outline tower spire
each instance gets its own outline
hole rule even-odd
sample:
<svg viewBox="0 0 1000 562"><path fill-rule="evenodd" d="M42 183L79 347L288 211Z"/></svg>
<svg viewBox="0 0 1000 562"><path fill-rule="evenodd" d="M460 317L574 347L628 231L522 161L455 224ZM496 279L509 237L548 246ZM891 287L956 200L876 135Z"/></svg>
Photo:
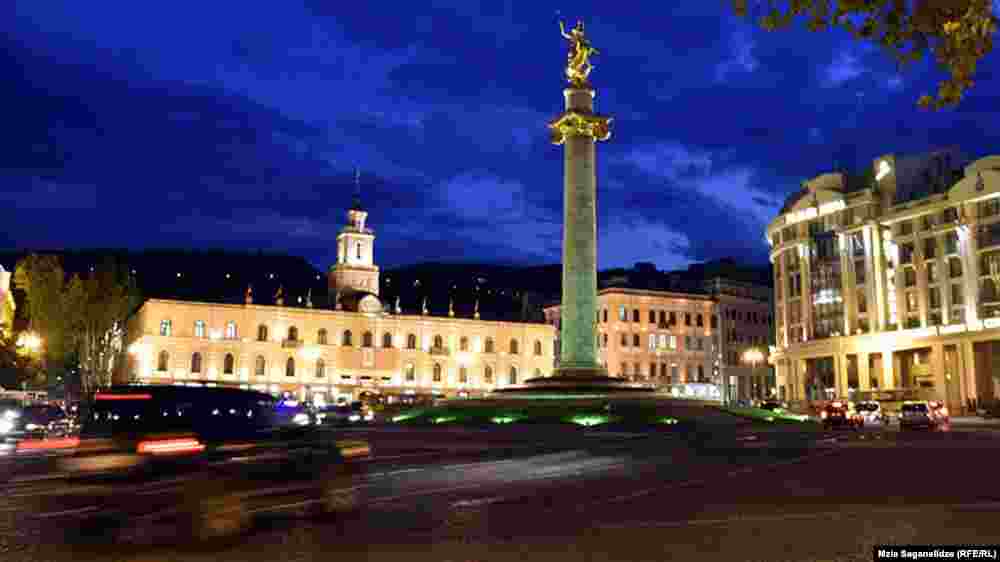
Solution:
<svg viewBox="0 0 1000 562"><path fill-rule="evenodd" d="M359 167L355 167L354 184L354 188L355 187L352 205L352 210L362 210L361 201L361 173Z"/></svg>

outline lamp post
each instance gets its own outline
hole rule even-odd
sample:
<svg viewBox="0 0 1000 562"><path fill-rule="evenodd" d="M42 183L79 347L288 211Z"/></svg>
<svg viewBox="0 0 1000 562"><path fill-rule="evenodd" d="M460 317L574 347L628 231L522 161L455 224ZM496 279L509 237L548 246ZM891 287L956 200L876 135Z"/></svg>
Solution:
<svg viewBox="0 0 1000 562"><path fill-rule="evenodd" d="M751 365L750 381L751 387L751 398L759 398L757 390L756 371L759 364L764 361L765 357L762 351L756 348L752 348L745 350L742 357L744 362Z"/></svg>

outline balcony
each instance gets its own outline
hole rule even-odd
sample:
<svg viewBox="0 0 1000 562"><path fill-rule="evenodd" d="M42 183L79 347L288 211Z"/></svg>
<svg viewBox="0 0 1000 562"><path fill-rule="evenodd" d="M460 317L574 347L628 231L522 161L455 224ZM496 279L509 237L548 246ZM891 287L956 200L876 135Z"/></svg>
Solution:
<svg viewBox="0 0 1000 562"><path fill-rule="evenodd" d="M282 342L282 348L296 349L300 348L303 344L303 340L295 340L283 339Z"/></svg>
<svg viewBox="0 0 1000 562"><path fill-rule="evenodd" d="M444 356L450 356L450 349L446 347L432 347L428 350L431 355Z"/></svg>

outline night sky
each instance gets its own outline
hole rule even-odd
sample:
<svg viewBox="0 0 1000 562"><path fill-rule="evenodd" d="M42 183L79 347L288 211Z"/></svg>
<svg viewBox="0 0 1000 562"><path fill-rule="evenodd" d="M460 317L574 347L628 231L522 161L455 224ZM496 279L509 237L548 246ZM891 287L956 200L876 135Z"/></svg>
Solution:
<svg viewBox="0 0 1000 562"><path fill-rule="evenodd" d="M559 35L557 20L584 18L591 41L601 52L593 61L597 111L615 117L612 139L598 147L599 264L602 269L651 260L664 270L726 255L765 263L764 225L803 180L837 168L859 168L884 153L915 153L956 144L971 158L999 152L1000 63L994 54L981 67L977 86L958 110L935 113L915 108L917 96L935 91L940 71L923 62L901 73L879 52L839 33L763 32L731 14L728 2L471 2L352 2L189 2L15 1L14 17L0 18L3 133L0 137L0 248L180 247L278 250L304 256L321 268L335 261L335 238L352 198L354 167L360 167L364 201L377 234L376 261L387 267L429 260L535 264L559 262L561 251L562 148L551 145L545 123L561 111L566 42Z"/></svg>

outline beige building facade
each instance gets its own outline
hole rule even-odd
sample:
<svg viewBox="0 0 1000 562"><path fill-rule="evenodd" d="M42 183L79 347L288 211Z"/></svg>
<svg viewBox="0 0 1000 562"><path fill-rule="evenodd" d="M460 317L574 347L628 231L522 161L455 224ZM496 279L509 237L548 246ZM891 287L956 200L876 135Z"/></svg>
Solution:
<svg viewBox="0 0 1000 562"><path fill-rule="evenodd" d="M11 282L12 274L0 266L0 335L8 335L12 333L13 324L16 308L15 303L11 289Z"/></svg>
<svg viewBox="0 0 1000 562"><path fill-rule="evenodd" d="M378 298L378 269L374 264L374 232L364 225L366 215L357 204L348 212L348 223L338 239L338 260L329 273L330 294L335 295L332 309L255 304L249 291L244 305L221 304L151 299L128 322L130 369L133 380L144 383L234 386L293 396L303 400L328 403L340 398L356 398L364 392L393 396L478 396L498 387L521 383L528 378L553 374L555 330L547 324L484 321L477 318L440 317L396 314Z"/></svg>
<svg viewBox="0 0 1000 562"><path fill-rule="evenodd" d="M775 277L775 351L772 355L780 396L792 401L816 401L857 396L888 400L933 399L944 401L955 412L997 399L1000 350L1000 156L981 158L955 173L945 152L920 159L885 156L873 161L871 176L861 185L851 185L843 174L827 174L808 181L801 192L791 197L767 231Z"/></svg>

